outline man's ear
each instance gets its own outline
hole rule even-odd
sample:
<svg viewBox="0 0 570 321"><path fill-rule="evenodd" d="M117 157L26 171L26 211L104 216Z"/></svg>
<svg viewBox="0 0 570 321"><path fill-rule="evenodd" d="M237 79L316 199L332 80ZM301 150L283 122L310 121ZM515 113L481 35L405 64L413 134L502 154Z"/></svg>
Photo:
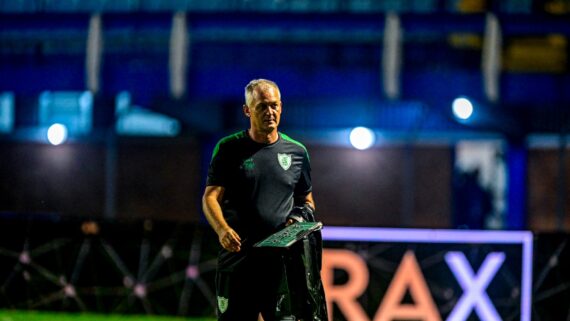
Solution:
<svg viewBox="0 0 570 321"><path fill-rule="evenodd" d="M243 106L243 111L246 117L250 117L250 112L249 108L245 103Z"/></svg>

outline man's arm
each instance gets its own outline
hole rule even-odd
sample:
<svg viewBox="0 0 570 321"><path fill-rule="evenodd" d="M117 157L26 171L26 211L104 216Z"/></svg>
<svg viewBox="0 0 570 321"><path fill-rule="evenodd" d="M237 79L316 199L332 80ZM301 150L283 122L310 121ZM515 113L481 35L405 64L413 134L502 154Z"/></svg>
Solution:
<svg viewBox="0 0 570 321"><path fill-rule="evenodd" d="M312 191L307 194L302 196L296 196L294 199L294 206L297 207L303 207L308 206L312 209L310 211L314 213L315 209L315 205L314 200L312 195ZM292 224L296 221L302 220L302 215L298 215L297 213L291 213L288 218L286 222L286 226Z"/></svg>
<svg viewBox="0 0 570 321"><path fill-rule="evenodd" d="M316 210L314 200L312 194L312 192L309 192L309 193L303 196L296 196L294 200L295 207L296 206L300 206L302 207L306 205L306 204L310 206L313 210L314 212L315 208Z"/></svg>
<svg viewBox="0 0 570 321"><path fill-rule="evenodd" d="M238 252L241 248L241 238L227 223L223 215L220 203L225 190L224 187L218 186L207 186L202 199L202 207L205 215L209 223L217 234L219 238L219 241L223 248L231 252Z"/></svg>

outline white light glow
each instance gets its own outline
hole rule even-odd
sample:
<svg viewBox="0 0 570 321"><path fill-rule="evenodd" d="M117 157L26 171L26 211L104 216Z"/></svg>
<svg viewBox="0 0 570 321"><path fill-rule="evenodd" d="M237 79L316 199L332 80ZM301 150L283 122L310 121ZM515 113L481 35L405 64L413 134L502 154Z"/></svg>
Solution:
<svg viewBox="0 0 570 321"><path fill-rule="evenodd" d="M375 140L375 134L370 129L363 127L355 127L350 133L350 141L353 147L360 150L364 150L370 148L374 144Z"/></svg>
<svg viewBox="0 0 570 321"><path fill-rule="evenodd" d="M58 123L51 125L48 130L47 135L48 140L51 144L56 146L61 144L65 142L66 141L68 132L66 126L65 126L61 124Z"/></svg>
<svg viewBox="0 0 570 321"><path fill-rule="evenodd" d="M466 120L472 116L473 112L473 106L471 102L467 99L465 98L457 98L453 101L452 106L452 110L455 117L461 120Z"/></svg>

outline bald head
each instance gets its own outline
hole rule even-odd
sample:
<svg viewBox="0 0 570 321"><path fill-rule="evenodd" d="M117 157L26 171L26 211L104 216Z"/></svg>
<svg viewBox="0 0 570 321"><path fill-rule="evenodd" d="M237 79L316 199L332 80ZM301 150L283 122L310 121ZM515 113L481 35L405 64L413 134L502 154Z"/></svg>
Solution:
<svg viewBox="0 0 570 321"><path fill-rule="evenodd" d="M245 102L247 106L251 106L251 102L253 101L253 97L256 89L265 90L268 88L275 88L280 98L280 92L279 88L276 83L270 80L264 79L253 79L255 80L251 80L245 88Z"/></svg>

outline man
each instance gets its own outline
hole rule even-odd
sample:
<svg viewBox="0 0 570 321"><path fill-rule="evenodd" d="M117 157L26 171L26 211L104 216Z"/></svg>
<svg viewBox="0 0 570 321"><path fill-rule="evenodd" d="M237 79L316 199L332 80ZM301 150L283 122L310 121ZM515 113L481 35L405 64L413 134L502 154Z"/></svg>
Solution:
<svg viewBox="0 0 570 321"><path fill-rule="evenodd" d="M326 320L325 302L319 275L320 265L320 248L316 248L317 242L304 242L306 248L294 249L285 254L253 247L254 244L294 221L314 220L313 214L315 207L312 192L309 158L305 146L278 131L282 109L281 95L277 84L269 80L257 79L252 81L245 87L245 102L243 112L250 122L249 129L226 137L219 141L214 150L208 174L207 185L203 198L203 209L206 217L218 236L222 249L219 256L216 283L219 320L256 321L260 312L265 321L280 320ZM305 261L316 262L312 266L302 266ZM300 259L303 254L313 256L304 261ZM304 274L315 275L309 281Z"/></svg>

